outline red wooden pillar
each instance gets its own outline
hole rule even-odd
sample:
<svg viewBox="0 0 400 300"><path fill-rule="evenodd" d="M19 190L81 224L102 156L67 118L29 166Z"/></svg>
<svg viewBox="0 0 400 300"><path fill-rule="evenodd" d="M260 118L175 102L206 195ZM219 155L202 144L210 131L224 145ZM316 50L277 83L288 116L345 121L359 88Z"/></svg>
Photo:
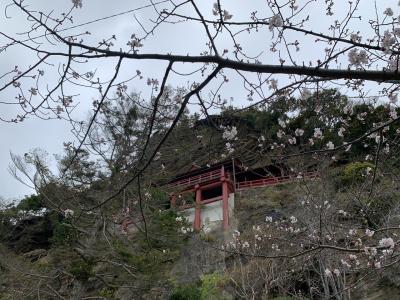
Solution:
<svg viewBox="0 0 400 300"><path fill-rule="evenodd" d="M201 206L202 194L199 185L197 185L196 184L195 189L196 196L195 211L194 228L196 231L200 231L201 227Z"/></svg>
<svg viewBox="0 0 400 300"><path fill-rule="evenodd" d="M227 179L225 175L225 171L223 166L222 165L221 172L222 192L222 204L223 222L223 226L224 230L228 229L229 227L229 204L228 200L229 194L229 188Z"/></svg>

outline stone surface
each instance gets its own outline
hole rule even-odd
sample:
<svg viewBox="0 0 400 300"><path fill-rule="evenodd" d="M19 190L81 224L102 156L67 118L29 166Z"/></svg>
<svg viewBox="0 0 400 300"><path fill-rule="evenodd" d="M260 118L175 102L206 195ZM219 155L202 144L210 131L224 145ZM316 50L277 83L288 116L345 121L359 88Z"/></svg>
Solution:
<svg viewBox="0 0 400 300"><path fill-rule="evenodd" d="M35 261L41 258L46 256L47 254L47 250L43 249L37 249L33 250L23 254L23 257L31 260L31 262Z"/></svg>

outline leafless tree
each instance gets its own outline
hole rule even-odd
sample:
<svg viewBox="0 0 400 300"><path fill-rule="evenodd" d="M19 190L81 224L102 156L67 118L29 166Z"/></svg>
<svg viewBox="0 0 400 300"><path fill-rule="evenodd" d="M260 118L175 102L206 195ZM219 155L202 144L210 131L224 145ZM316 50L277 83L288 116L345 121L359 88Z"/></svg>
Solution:
<svg viewBox="0 0 400 300"><path fill-rule="evenodd" d="M71 9L56 16L53 11L38 11L26 0L12 0L4 7L4 18L20 18L26 28L16 36L4 29L0 30L0 56L6 61L16 48L21 49L33 59L27 66L8 66L0 76L0 106L15 107L16 114L12 116L0 116L1 121L19 123L30 117L45 119L61 118L70 124L76 136L75 144L68 144L69 156L60 172L61 178L68 179L68 172L81 157L84 150L98 156L107 164L115 166L116 160L121 159L129 171L118 168L111 172L123 173L107 192L92 198L91 206L81 207L85 211L97 211L125 193L127 188L136 184L139 190L138 201L143 202L140 190L141 180L188 109L196 110L203 117L232 105L241 106L241 112L257 107L269 107L281 99L299 98L308 103L313 94L317 100L316 111L320 108L320 96L327 88L337 88L358 102L383 104L386 108L386 117L351 139L345 137L342 132L351 130L351 119L364 120L368 113L352 114L348 106L340 108L349 118L326 121L338 123L340 143L329 142L317 149L288 153L274 152L275 157L295 158L307 155L326 158L340 151L351 151L351 147L373 137L377 144L371 151L373 165L371 187L361 201L361 192L354 192L354 201L359 201L366 216L371 213L368 199L382 187L375 187L383 152L390 152L391 141L387 139L386 132L399 121L396 110L399 85L400 25L397 7L382 7L365 0L347 1L340 10L334 1L265 0L254 6L247 16L228 1L217 0L214 4L191 0L150 2L143 6L81 24L72 23L76 10L85 10L85 1L72 0ZM326 200L332 206L332 196L321 190L316 197L311 190L304 195L313 205L313 210L305 213L309 222L299 229L306 239L314 239L308 248L298 248L281 255L251 254L257 257L291 259L325 251L368 256L372 248L381 253L386 264L380 260L371 265L367 258L360 264L369 263L372 269L397 264L398 241L394 236L398 223L381 224L374 231L386 233L369 244L355 244L354 240L367 238L354 228L345 229L354 230L343 245L327 243L326 238L338 218L338 210L327 213ZM147 21L133 18L139 29L131 34L130 38L115 36L95 36L95 41L85 29L86 25L113 19L145 8L151 9L151 19ZM333 275L331 265L336 262L322 257L317 264L310 264L321 277L323 289L317 292L327 297L333 293L342 297L345 286L340 276ZM313 145L324 136L322 128L314 128L314 136L306 141L300 141L304 131L301 127L290 133L282 117L278 137L283 141L278 145L266 142L265 149L281 148L300 143ZM154 42L164 33L172 37L190 27L201 33L193 42L200 47L194 50L172 44L165 49L154 50ZM125 128L120 118L126 118L134 109L144 117L135 129L142 132L140 142L132 140L127 136L116 145L115 136ZM98 93L88 122L75 118L74 113L84 92ZM132 62L156 63L161 75L157 78L147 77L145 68L132 70ZM145 102L140 95L129 95L128 86L146 80L149 95ZM109 63L114 65L107 79L97 74L94 66ZM233 86L240 94L241 99L226 99L223 93ZM186 87L172 92L170 86L177 80L186 81ZM112 106L126 109L124 116L112 115ZM128 149L135 149L135 159L129 162ZM82 177L75 184L93 184ZM24 169L20 159L14 158L20 170ZM2 95L16 95L12 100ZM156 132L158 137L156 145L153 138ZM305 245L300 238L296 245ZM398 210L392 208L391 212L394 216ZM101 128L107 128L107 132L101 132ZM349 265L354 262L343 261Z"/></svg>

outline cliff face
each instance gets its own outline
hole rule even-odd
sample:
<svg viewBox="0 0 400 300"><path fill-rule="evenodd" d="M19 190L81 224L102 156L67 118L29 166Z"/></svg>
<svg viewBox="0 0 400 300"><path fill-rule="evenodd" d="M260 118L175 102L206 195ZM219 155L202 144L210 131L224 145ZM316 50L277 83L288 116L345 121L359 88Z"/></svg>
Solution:
<svg viewBox="0 0 400 300"><path fill-rule="evenodd" d="M220 227L194 234L182 234L181 230L191 225L170 212L158 212L148 222L148 232L152 234L149 249L145 235L139 230L121 231L120 225L105 226L99 217L87 215L85 233L81 233L71 244L66 243L69 237L64 231L61 238L59 229L52 233L50 248L39 244L33 247L32 239L26 238L25 248L20 239L16 239L21 245L17 254L11 246L1 247L0 270L0 299L14 299L21 294L25 299L36 298L30 294L37 289L38 278L46 282L40 291L42 299L100 297L104 299L282 299L278 297L285 295L286 299L321 299L312 295L326 283L332 288L333 282L324 283L324 278L318 270L322 262L327 264L326 259L335 260L335 252L328 252L322 255L304 255L292 260L286 257L310 249L313 244L312 237L303 234L318 229L320 224L316 222L315 206L312 214L308 214L307 201L318 201L323 204L328 199L335 206L334 198L343 199L349 196L348 191L342 191L333 195L322 179L243 190L235 192L235 205L230 229L225 231ZM370 276L348 269L343 275L354 288L338 299L388 299L398 294L400 281L394 268ZM38 233L39 218L29 224L23 222L15 227L14 232L19 232L23 223L26 231ZM341 227L360 223L358 219L341 217ZM337 276L334 287L338 288L342 277ZM304 192L305 188L312 192L312 197ZM335 232L339 235L340 229L334 224ZM303 248L300 244L309 241L309 245ZM42 223L47 217L42 217Z"/></svg>
<svg viewBox="0 0 400 300"><path fill-rule="evenodd" d="M5 239L7 247L8 247L17 253L25 253L37 249L48 249L51 245L50 239L53 234L53 230L54 222L51 215L46 215L43 217L38 216L32 217L28 217L22 220L15 225L17 226L12 226L10 231L6 234Z"/></svg>

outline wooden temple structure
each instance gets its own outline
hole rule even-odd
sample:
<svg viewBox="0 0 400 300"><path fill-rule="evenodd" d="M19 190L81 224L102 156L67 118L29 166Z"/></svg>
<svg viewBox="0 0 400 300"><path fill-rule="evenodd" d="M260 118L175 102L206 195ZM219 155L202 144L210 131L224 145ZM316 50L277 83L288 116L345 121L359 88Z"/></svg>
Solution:
<svg viewBox="0 0 400 300"><path fill-rule="evenodd" d="M223 228L227 229L230 223L229 208L229 195L235 192L235 173L240 170L241 164L239 160L234 159L203 167L194 166L187 172L174 178L168 185L178 190L178 193L172 193L170 198L172 206L182 210L194 207L195 211L194 216L194 230L201 230L201 212L202 206L221 201L222 205L222 220Z"/></svg>
<svg viewBox="0 0 400 300"><path fill-rule="evenodd" d="M232 159L219 162L214 164L201 167L193 164L190 170L177 176L166 184L173 191L170 195L170 200L171 206L181 211L194 210L193 223L194 230L199 231L203 227L202 221L203 217L202 214L207 207L211 207L211 205L218 210L218 220L221 221L223 229L228 229L230 225L231 214L233 211L234 191L250 188L266 186L289 182L296 178L299 178L299 174L289 174L282 167L274 166L267 166L260 168L250 170L244 166L240 160L236 159ZM309 172L301 175L303 177L313 178L318 175L314 172Z"/></svg>

